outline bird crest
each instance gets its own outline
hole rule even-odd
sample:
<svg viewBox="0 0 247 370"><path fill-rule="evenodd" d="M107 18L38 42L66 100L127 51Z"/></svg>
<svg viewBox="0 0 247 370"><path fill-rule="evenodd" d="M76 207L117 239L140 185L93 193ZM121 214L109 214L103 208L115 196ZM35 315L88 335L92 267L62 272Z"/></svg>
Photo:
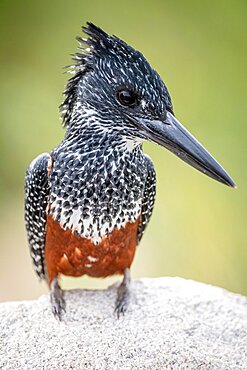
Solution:
<svg viewBox="0 0 247 370"><path fill-rule="evenodd" d="M87 25L82 27L82 31L89 37L85 38L77 35L76 39L79 43L78 51L72 55L73 63L68 67L68 73L73 75L68 81L64 93L65 98L63 102L60 106L60 111L63 122L63 126L67 127L70 120L74 103L77 97L77 87L79 82L87 72L94 70L95 66L100 66L96 69L98 74L98 72L104 62L109 61L119 65L120 67L124 64L141 64L144 69L147 63L145 58L141 53L130 46L116 36L110 36L100 28L96 26L91 22L87 22Z"/></svg>
<svg viewBox="0 0 247 370"><path fill-rule="evenodd" d="M79 36L75 37L79 43L79 51L74 54L72 59L76 63L70 67L75 70L75 72L81 69L84 70L85 66L92 67L98 58L108 57L115 57L115 56L127 58L135 57L140 52L138 52L127 44L122 40L115 36L110 36L100 28L94 25L93 23L87 22L87 25L82 27L82 31L89 37L83 38Z"/></svg>

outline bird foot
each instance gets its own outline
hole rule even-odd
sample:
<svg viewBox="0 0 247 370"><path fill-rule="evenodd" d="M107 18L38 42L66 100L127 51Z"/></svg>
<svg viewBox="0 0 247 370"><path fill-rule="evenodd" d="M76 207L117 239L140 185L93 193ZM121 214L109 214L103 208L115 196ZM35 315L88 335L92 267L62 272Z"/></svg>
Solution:
<svg viewBox="0 0 247 370"><path fill-rule="evenodd" d="M53 316L61 322L62 312L65 312L65 302L63 296L63 291L60 287L59 285L56 277L54 277L51 283L50 288L51 286L50 299L52 307L52 313L55 315Z"/></svg>
<svg viewBox="0 0 247 370"><path fill-rule="evenodd" d="M130 271L127 267L124 271L124 277L122 282L118 288L117 295L117 297L115 307L115 313L117 314L118 320L121 315L124 315L128 307L130 299L130 287L131 283L130 276Z"/></svg>

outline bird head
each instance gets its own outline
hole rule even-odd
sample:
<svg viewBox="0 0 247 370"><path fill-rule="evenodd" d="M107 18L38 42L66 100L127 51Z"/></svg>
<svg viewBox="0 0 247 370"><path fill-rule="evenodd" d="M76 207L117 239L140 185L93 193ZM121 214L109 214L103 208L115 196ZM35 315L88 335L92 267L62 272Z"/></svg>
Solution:
<svg viewBox="0 0 247 370"><path fill-rule="evenodd" d="M70 70L74 75L68 82L65 92L65 99L61 106L62 117L65 126L68 130L72 129L76 121L76 127L85 124L85 116L89 118L86 122L92 126L96 126L105 132L116 133L124 138L133 142L133 146L138 145L146 140L156 143L168 149L181 159L212 178L234 188L234 182L220 165L206 150L181 124L175 117L170 95L164 83L157 72L153 69L142 54L117 37L108 35L100 28L90 23L82 29L88 37L84 39L80 37L76 38L80 44L79 51L73 57L74 64Z"/></svg>

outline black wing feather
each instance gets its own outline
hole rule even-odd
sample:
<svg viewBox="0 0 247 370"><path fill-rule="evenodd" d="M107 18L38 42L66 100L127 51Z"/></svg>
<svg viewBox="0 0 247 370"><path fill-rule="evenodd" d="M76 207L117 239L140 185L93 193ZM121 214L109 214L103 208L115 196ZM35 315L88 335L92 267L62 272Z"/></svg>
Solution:
<svg viewBox="0 0 247 370"><path fill-rule="evenodd" d="M142 204L141 219L138 230L138 241L139 243L141 239L148 223L152 214L153 209L155 201L156 189L156 175L153 163L151 159L146 155L145 156L148 170L145 184L144 195Z"/></svg>
<svg viewBox="0 0 247 370"><path fill-rule="evenodd" d="M33 161L27 169L25 179L25 222L30 252L34 265L35 271L42 280L46 277L45 260L45 256L44 254L45 248L46 216L46 212L49 200L50 190L49 178L48 173L48 169L51 163L51 158L49 154L43 153L35 159Z"/></svg>

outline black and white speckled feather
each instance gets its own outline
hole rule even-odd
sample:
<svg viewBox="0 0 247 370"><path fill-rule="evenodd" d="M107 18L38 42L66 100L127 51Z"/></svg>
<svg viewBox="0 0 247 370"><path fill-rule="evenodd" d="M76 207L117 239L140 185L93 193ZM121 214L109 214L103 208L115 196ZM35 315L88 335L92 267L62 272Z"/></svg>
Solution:
<svg viewBox="0 0 247 370"><path fill-rule="evenodd" d="M50 212L56 221L60 222L63 229L72 229L82 237L89 238L96 244L105 236L115 229L123 227L128 222L134 222L141 215L142 203L147 173L146 158L139 145L129 150L125 140L117 132L115 135L107 133L103 134L100 140L95 141L95 132L97 128L88 129L80 139L76 138L76 151L74 147L74 140L69 137L51 153L54 163L50 178L51 184Z"/></svg>
<svg viewBox="0 0 247 370"><path fill-rule="evenodd" d="M156 189L156 174L152 160L146 155L145 154L147 170L147 175L145 181L144 193L143 196L142 200L141 219L138 230L138 241L140 242L141 239L149 221L152 214L153 209L155 201Z"/></svg>
<svg viewBox="0 0 247 370"><path fill-rule="evenodd" d="M49 154L45 153L40 155L32 161L26 172L25 181L25 221L31 257L33 261L35 270L40 278L45 278L45 260L44 256L45 240L46 214L49 201L50 191L50 185L48 177L48 170L51 165L51 158Z"/></svg>

